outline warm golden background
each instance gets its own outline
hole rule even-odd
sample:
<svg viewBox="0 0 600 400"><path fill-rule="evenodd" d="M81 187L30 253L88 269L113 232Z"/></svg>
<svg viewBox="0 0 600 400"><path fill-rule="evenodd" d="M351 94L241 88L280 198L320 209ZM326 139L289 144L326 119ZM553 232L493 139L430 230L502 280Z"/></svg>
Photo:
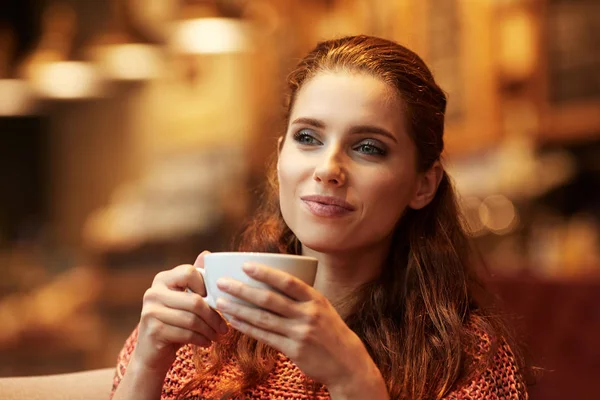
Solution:
<svg viewBox="0 0 600 400"><path fill-rule="evenodd" d="M600 0L186 0L5 0L0 7L0 376L48 374L111 366L124 340L139 318L142 295L158 271L192 261L202 249L225 250L244 217L254 209L268 158L281 131L282 87L289 68L320 39L359 33L379 35L403 43L424 57L449 95L446 163L456 182L471 231L490 267L491 280L529 345L535 364L547 369L545 376L531 392L533 399L594 399L600 368L600 90Z"/></svg>

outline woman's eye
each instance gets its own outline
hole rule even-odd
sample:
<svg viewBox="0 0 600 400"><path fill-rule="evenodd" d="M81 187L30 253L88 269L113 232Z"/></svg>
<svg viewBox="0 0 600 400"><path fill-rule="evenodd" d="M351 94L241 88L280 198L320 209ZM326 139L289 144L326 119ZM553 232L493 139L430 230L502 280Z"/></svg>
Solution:
<svg viewBox="0 0 600 400"><path fill-rule="evenodd" d="M302 129L294 134L294 140L300 144L305 145L317 145L322 143L316 139L313 135L310 130L304 129Z"/></svg>
<svg viewBox="0 0 600 400"><path fill-rule="evenodd" d="M356 147L355 146L355 150L368 155L385 155L385 152L386 153L384 149L372 143L367 142L361 144Z"/></svg>

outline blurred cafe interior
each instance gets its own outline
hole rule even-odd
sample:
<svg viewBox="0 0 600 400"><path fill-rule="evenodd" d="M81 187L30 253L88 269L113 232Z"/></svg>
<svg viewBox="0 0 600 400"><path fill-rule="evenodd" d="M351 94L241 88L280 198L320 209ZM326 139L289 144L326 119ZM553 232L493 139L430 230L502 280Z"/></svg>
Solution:
<svg viewBox="0 0 600 400"><path fill-rule="evenodd" d="M194 260L199 252L230 249L231 238L261 199L259 194L277 137L281 132L282 90L289 68L319 40L349 34L370 33L397 41L421 54L448 95L445 162L455 182L469 229L489 268L489 280L543 375L530 390L531 399L597 399L597 380L600 375L600 33L600 0L2 0L0 12L0 377L54 374L113 366L122 344L139 319L142 297L157 272Z"/></svg>

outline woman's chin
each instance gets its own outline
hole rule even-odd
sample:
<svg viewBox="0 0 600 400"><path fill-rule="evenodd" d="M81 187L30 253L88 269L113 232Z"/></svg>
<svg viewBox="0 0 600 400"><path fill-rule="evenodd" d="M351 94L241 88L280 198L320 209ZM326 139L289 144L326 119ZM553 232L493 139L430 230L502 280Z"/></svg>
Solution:
<svg viewBox="0 0 600 400"><path fill-rule="evenodd" d="M302 222L302 223L288 225L302 244L314 251L322 253L329 253L344 252L353 248L356 244L357 235L356 234L356 228L342 225L329 224L327 225Z"/></svg>
<svg viewBox="0 0 600 400"><path fill-rule="evenodd" d="M301 242L303 247L319 253L336 253L343 252L347 251L351 249L350 243L339 240L339 238L330 238L330 240L315 240L313 237L311 240L303 241L299 238L300 242Z"/></svg>

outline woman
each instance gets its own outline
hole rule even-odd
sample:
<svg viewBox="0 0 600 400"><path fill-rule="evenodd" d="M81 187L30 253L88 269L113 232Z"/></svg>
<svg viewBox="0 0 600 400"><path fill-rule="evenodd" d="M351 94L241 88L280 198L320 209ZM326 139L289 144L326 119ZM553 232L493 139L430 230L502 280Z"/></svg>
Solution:
<svg viewBox="0 0 600 400"><path fill-rule="evenodd" d="M490 316L476 293L482 293L473 272L473 256L460 221L452 186L441 164L446 98L422 60L413 52L393 42L373 37L357 36L322 42L300 62L289 78L289 102L287 110L287 130L279 141L277 167L271 196L243 234L238 250L293 253L314 256L320 261L314 288L264 265L247 265L246 273L279 289L285 296L250 288L230 279L219 281L220 289L262 307L257 311L219 299L218 309L234 316L230 327L199 298L205 294L202 278L193 267L202 266L202 254L194 266L186 265L159 274L145 295L140 323L122 350L116 375L114 399L237 398L397 399L528 398L516 349L511 349L502 324Z"/></svg>

